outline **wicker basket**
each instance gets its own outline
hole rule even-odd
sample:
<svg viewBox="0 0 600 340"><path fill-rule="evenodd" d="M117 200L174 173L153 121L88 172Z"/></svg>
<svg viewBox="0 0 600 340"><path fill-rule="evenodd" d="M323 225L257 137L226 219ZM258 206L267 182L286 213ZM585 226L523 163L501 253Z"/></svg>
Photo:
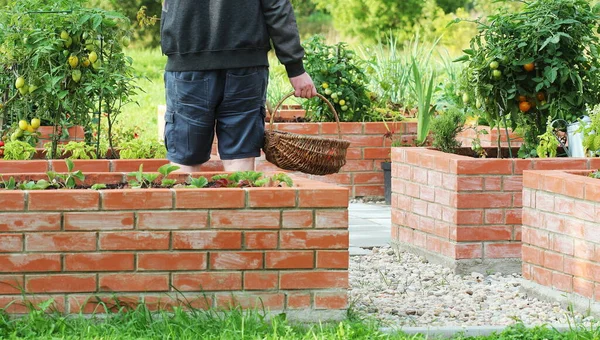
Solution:
<svg viewBox="0 0 600 340"><path fill-rule="evenodd" d="M271 115L269 129L265 131L265 138L263 150L268 161L282 169L302 172L307 174L320 175L325 175L339 172L340 168L346 164L346 155L350 142L341 139L341 129L337 113L332 105L324 96L317 94L318 97L325 101L329 108L333 113L337 122L339 139L324 138L274 130L274 118L283 102L294 94L293 92L283 97L277 105L274 111Z"/></svg>

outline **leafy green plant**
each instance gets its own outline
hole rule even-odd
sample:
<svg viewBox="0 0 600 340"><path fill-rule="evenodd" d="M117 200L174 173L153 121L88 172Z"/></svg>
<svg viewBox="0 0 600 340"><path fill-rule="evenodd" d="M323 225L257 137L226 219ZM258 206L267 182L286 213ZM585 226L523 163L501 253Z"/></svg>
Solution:
<svg viewBox="0 0 600 340"><path fill-rule="evenodd" d="M214 187L274 187L281 186L284 184L289 187L293 187L293 180L286 174L280 173L267 177L262 177L265 175L261 172L249 171L237 172L230 174L222 174L216 175L211 178Z"/></svg>
<svg viewBox="0 0 600 340"><path fill-rule="evenodd" d="M14 141L7 141L4 146L4 160L29 160L34 156L36 152L35 148L28 143L23 141L16 140Z"/></svg>
<svg viewBox="0 0 600 340"><path fill-rule="evenodd" d="M585 154L592 156L600 156L600 105L595 105L589 112L590 123L586 123L580 120L580 128L578 132L580 132L584 135L582 144L583 144Z"/></svg>
<svg viewBox="0 0 600 340"><path fill-rule="evenodd" d="M161 175L161 187L169 187L173 186L176 182L176 180L166 178L169 174L179 169L181 167L168 164L166 164L158 168L158 173L143 173L143 164L140 164L139 170L135 172L131 172L127 175L134 178L128 182L131 187L135 189L146 188L151 188Z"/></svg>
<svg viewBox="0 0 600 340"><path fill-rule="evenodd" d="M596 179L600 179L600 171L597 170L589 174L589 177Z"/></svg>
<svg viewBox="0 0 600 340"><path fill-rule="evenodd" d="M452 108L439 115L432 121L431 128L433 139L432 146L445 153L454 153L462 144L456 140L457 134L462 130L466 119L465 114L457 108Z"/></svg>
<svg viewBox="0 0 600 340"><path fill-rule="evenodd" d="M538 135L539 143L536 149L537 156L540 158L556 157L559 143L554 133L554 129L551 117L548 117L546 129L545 133L539 136Z"/></svg>
<svg viewBox="0 0 600 340"><path fill-rule="evenodd" d="M147 188L151 188L153 183L159 176L159 174L151 173L143 173L143 164L140 164L138 171L128 173L128 177L134 177L134 179L128 181L129 185L134 189Z"/></svg>
<svg viewBox="0 0 600 340"><path fill-rule="evenodd" d="M91 186L92 191L93 190L99 190L107 188L107 185L103 183L96 183Z"/></svg>
<svg viewBox="0 0 600 340"><path fill-rule="evenodd" d="M284 185L288 187L293 187L293 181L287 174L281 173L279 173L274 175L267 178L263 178L258 180L255 182L256 186L263 187L279 187Z"/></svg>
<svg viewBox="0 0 600 340"><path fill-rule="evenodd" d="M584 0L534 0L524 1L522 10L514 12L499 11L485 20L477 20L479 33L471 40L470 48L464 51L464 56L458 59L466 62L462 83L466 92L481 106L487 121L494 127L509 119L512 129L521 128L524 134L524 142L519 153L519 157L535 157L540 134L545 130L547 117L573 122L584 112L586 104L594 105L600 103L600 71L599 38L596 33L599 21L598 11L591 8L589 2Z"/></svg>
<svg viewBox="0 0 600 340"><path fill-rule="evenodd" d="M74 167L74 162L70 159L65 159L67 167L67 174L62 174L52 171L48 171L47 174L49 181L50 185L59 188L75 189L76 185L76 180L83 182L85 179L85 175L79 170L73 173Z"/></svg>
<svg viewBox="0 0 600 340"><path fill-rule="evenodd" d="M161 186L166 187L170 187L176 184L176 179L167 179L168 175L173 172L180 169L180 167L175 165L170 164L166 164L158 168L158 172L163 176L161 182Z"/></svg>
<svg viewBox="0 0 600 340"><path fill-rule="evenodd" d="M413 57L411 66L412 72L412 79L411 88L417 102L418 113L417 116L418 121L417 130L417 141L419 144L424 143L429 134L430 128L430 122L435 112L435 107L431 105L435 87L434 83L435 77L435 72L434 70L424 73L420 70L416 60Z"/></svg>
<svg viewBox="0 0 600 340"><path fill-rule="evenodd" d="M155 137L140 137L124 142L119 145L119 158L124 159L161 159L166 157L166 149L164 144Z"/></svg>
<svg viewBox="0 0 600 340"><path fill-rule="evenodd" d="M339 116L340 121L356 121L373 120L370 114L372 103L368 95L366 86L368 82L360 60L356 56L355 52L349 49L345 43L339 43L335 45L326 45L323 36L317 35L304 42L306 52L305 59L305 68L312 77L318 92L323 93L333 105ZM304 102L303 106L307 111L307 118L314 121L335 121L334 115L321 98L313 98Z"/></svg>
<svg viewBox="0 0 600 340"><path fill-rule="evenodd" d="M202 176L198 178L191 178L190 180L190 184L187 186L190 188L203 188L207 186L208 184L208 179L206 179L206 178Z"/></svg>
<svg viewBox="0 0 600 340"><path fill-rule="evenodd" d="M48 159L52 159L56 157L52 155L54 151L57 155L61 155L63 154L63 150L64 144L57 144L54 148L53 143L49 142L44 144L43 145L43 153L46 155L44 156Z"/></svg>
<svg viewBox="0 0 600 340"><path fill-rule="evenodd" d="M68 155L68 159L84 159L88 160L97 158L96 149L94 146L88 144L84 141L79 142L71 141L61 147L62 155L64 156Z"/></svg>
<svg viewBox="0 0 600 340"><path fill-rule="evenodd" d="M18 188L21 190L44 190L53 185L47 181L43 179L36 181L25 181L18 184Z"/></svg>
<svg viewBox="0 0 600 340"><path fill-rule="evenodd" d="M6 190L15 190L17 187L15 179L11 176L8 180L9 181L5 181L2 176L0 176L0 180L2 183L1 187Z"/></svg>

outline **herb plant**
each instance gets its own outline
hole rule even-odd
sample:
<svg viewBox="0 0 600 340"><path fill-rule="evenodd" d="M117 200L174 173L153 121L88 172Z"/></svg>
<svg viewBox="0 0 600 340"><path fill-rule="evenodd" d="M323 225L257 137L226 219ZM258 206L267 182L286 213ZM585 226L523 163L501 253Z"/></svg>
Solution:
<svg viewBox="0 0 600 340"><path fill-rule="evenodd" d="M4 146L4 160L29 160L34 156L36 152L35 148L28 143L20 140L13 141L7 141Z"/></svg>
<svg viewBox="0 0 600 340"><path fill-rule="evenodd" d="M433 136L432 146L443 152L450 153L454 153L462 144L455 139L457 135L463 128L466 118L463 112L456 108L451 108L434 118L431 125L431 129Z"/></svg>

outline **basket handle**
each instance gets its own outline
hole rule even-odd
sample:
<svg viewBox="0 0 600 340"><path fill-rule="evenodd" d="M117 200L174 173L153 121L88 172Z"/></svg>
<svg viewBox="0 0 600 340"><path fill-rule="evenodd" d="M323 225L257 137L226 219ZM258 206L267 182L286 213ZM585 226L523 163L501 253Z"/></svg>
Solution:
<svg viewBox="0 0 600 340"><path fill-rule="evenodd" d="M279 111L279 109L285 100L295 94L294 90L293 92L290 93L284 96L277 104L272 114L271 113L270 121L269 130L273 132L274 124L274 120L275 116ZM322 95L318 93L317 92L317 96L323 100L328 106L331 112L334 114L336 121L338 129L338 133L339 139L342 139L341 128L341 127L338 115L333 105Z"/></svg>

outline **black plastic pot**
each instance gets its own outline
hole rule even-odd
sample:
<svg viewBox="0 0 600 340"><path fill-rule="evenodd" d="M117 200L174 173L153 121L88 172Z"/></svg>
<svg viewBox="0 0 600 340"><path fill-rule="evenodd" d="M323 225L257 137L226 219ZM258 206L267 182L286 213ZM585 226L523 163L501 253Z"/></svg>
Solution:
<svg viewBox="0 0 600 340"><path fill-rule="evenodd" d="M391 194L392 190L391 185L391 162L381 162L381 167L384 173L384 187L385 201L387 205L391 204Z"/></svg>

